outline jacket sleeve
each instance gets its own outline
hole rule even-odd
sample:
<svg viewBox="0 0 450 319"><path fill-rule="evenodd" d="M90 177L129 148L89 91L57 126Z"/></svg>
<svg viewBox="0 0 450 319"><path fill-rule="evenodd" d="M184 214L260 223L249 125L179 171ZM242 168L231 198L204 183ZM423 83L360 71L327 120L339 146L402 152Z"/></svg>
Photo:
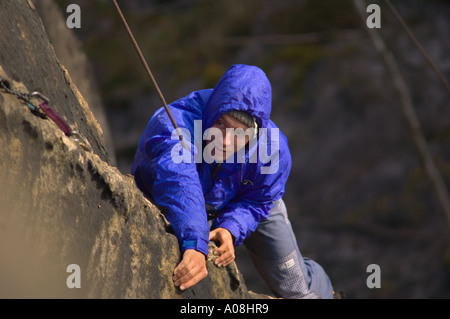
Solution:
<svg viewBox="0 0 450 319"><path fill-rule="evenodd" d="M194 249L208 255L209 232L202 189L193 155L197 151L191 139L183 133L185 139L191 151L184 161L174 160L174 155L178 150L182 151L180 140L172 135L174 130L169 118L164 109L160 109L151 119L141 138L131 170L137 185L145 195L161 209L170 223L180 244L182 252L188 249ZM193 132L192 128L194 119L201 117L201 108L205 98L205 94L197 91L188 96L177 101L170 105L171 112L181 130L182 127L185 132Z"/></svg>
<svg viewBox="0 0 450 319"><path fill-rule="evenodd" d="M218 217L214 222L211 229L220 228L224 228L230 231L234 239L234 246L236 247L242 244L245 239L255 230L260 220L267 218L270 210L273 206L272 201L266 202L257 202L243 197L235 199L226 206Z"/></svg>
<svg viewBox="0 0 450 319"><path fill-rule="evenodd" d="M290 153L287 147L287 143L284 139L280 146L280 153L278 159L278 168L275 173L269 174L261 174L261 166L258 164L258 172L253 180L253 184L243 186L238 195L221 210L220 214L211 227L214 228L222 227L230 231L234 238L234 246L240 246L251 233L255 231L260 221L268 218L269 213L273 206L273 202L281 198L284 194L285 186L291 167L291 160Z"/></svg>

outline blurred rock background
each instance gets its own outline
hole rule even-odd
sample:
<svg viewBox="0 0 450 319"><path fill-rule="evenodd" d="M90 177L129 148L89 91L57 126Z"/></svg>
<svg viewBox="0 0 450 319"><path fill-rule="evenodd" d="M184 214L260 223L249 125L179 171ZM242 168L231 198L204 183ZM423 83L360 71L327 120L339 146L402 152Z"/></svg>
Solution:
<svg viewBox="0 0 450 319"><path fill-rule="evenodd" d="M351 0L251 0L239 1L209 0L128 0L119 2L168 103L195 90L213 87L230 64L241 63L257 65L265 70L273 86L273 119L288 138L293 162L284 198L302 253L322 264L329 274L336 289L344 291L348 298L450 298L450 266L449 225L426 173L400 106L400 99L381 57L370 40L364 22L355 10ZM141 134L153 112L162 105L143 69L110 0L56 0L66 18L66 7L73 2L81 7L81 28L73 31L92 64L92 69L103 103L115 162L122 173L128 172ZM374 1L381 9L381 35L394 55L405 78L431 154L447 186L450 182L450 95L413 44L383 1ZM444 0L396 0L394 4L446 78L450 78L450 3ZM244 248L239 248L237 263L245 277L248 288L257 292L270 292L250 265ZM368 289L366 267L377 263L381 269L381 288Z"/></svg>

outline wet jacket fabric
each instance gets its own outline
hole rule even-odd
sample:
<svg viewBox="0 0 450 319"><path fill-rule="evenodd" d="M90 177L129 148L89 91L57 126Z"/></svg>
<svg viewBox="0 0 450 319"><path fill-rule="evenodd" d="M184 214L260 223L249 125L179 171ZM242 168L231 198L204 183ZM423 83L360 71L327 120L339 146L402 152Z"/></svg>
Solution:
<svg viewBox="0 0 450 319"><path fill-rule="evenodd" d="M137 185L146 196L162 210L173 228L183 252L187 249L195 249L208 255L209 230L206 207L217 213L211 229L220 227L228 229L234 237L234 245L238 246L255 230L259 222L267 218L273 202L283 196L286 182L291 168L291 159L286 138L270 119L271 107L271 85L263 71L257 67L245 65L233 65L224 74L214 89L209 89L196 91L170 104L169 108L190 149L190 156L184 161L174 161L174 154L178 154L182 151L180 141L164 108L160 108L152 117L141 137L131 170ZM233 110L246 111L256 118L260 133L257 142L252 145L248 142L245 154L235 153L231 164L230 159L220 164L201 160L203 143L198 143L198 138L224 114ZM272 155L268 161L268 155Z"/></svg>

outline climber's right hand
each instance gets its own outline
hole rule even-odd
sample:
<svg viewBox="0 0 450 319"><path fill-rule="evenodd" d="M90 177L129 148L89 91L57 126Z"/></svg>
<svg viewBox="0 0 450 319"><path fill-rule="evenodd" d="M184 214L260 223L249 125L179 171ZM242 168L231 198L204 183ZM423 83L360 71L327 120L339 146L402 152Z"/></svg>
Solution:
<svg viewBox="0 0 450 319"><path fill-rule="evenodd" d="M192 249L188 249L184 252L182 261L178 265L175 269L173 278L175 286L179 286L181 290L187 289L193 286L203 279L208 275L206 264L206 259L204 254Z"/></svg>

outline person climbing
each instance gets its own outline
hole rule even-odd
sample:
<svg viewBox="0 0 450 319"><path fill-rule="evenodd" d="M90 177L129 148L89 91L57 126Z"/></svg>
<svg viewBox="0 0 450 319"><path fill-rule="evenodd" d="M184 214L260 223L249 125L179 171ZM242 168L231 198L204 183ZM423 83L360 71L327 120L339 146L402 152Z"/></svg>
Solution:
<svg viewBox="0 0 450 319"><path fill-rule="evenodd" d="M289 220L283 198L286 183L291 167L291 157L286 138L270 119L272 100L272 89L266 74L257 66L235 64L227 70L214 88L196 91L168 105L179 127L183 129L183 136L189 151L183 148L163 107L154 113L142 135L131 168L136 184L146 197L163 212L171 225L180 245L183 260L174 268L173 283L182 290L192 287L207 276L206 260L209 240L215 242L217 246L213 252L217 266L226 266L235 260L235 247L243 244L247 249L254 266L276 296L283 298L333 298L333 289L328 275L318 263L302 256Z"/></svg>

